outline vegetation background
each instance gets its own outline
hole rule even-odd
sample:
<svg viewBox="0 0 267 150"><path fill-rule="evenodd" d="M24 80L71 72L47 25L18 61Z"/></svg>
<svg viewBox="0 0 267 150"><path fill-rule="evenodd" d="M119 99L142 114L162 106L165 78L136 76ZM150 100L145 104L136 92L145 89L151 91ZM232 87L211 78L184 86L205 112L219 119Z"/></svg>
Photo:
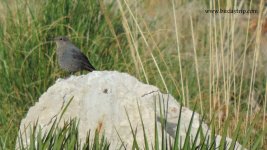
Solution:
<svg viewBox="0 0 267 150"><path fill-rule="evenodd" d="M115 70L129 73L144 82L158 87L164 92L168 92L187 107L197 106L196 111L207 118L207 122L211 121L219 135L226 129L228 137L232 137L238 128L239 132L238 141L250 149L259 137L259 144L262 149L267 149L266 124L266 64L263 46L265 37L261 24L263 20L265 11L263 0L227 0L223 1L195 0L152 0L140 1L120 0L108 1L48 0L44 1L38 0L0 0L0 124L0 148L5 149L13 149L16 141L20 120L26 115L27 111L38 99L57 79L66 75L58 66L55 55L55 45L52 38L61 35L67 35L87 55L94 66L99 70ZM233 9L258 10L258 14L204 13L209 9ZM257 19L255 28L251 30L251 23L253 19Z"/></svg>

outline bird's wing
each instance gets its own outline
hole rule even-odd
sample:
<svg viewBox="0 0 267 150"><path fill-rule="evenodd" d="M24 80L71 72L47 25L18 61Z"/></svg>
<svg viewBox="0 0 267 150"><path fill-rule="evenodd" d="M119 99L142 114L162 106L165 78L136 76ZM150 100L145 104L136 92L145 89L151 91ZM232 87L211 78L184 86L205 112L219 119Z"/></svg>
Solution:
<svg viewBox="0 0 267 150"><path fill-rule="evenodd" d="M86 56L86 54L85 56L82 52L75 50L77 49L72 49L73 58L77 60L83 64L84 69L91 71L96 70L92 65Z"/></svg>

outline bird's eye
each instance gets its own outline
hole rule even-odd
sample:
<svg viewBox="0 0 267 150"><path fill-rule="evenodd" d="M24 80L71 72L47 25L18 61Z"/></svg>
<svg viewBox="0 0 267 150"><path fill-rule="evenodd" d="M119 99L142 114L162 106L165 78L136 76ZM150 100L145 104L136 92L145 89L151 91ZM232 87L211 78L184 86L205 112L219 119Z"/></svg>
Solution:
<svg viewBox="0 0 267 150"><path fill-rule="evenodd" d="M60 38L61 42L63 39L64 38Z"/></svg>

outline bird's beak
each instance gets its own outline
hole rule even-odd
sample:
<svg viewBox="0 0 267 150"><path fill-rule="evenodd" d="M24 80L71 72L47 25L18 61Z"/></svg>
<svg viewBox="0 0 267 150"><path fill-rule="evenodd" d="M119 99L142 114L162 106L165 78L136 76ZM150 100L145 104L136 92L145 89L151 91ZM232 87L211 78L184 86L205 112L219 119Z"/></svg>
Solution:
<svg viewBox="0 0 267 150"><path fill-rule="evenodd" d="M57 38L56 36L53 40L55 41L59 40L58 36Z"/></svg>

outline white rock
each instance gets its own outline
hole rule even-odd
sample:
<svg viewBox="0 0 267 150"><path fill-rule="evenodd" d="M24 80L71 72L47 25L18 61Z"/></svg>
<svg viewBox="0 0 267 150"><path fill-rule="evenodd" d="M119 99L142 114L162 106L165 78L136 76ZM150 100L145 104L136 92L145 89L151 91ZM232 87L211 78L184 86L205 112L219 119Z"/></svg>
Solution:
<svg viewBox="0 0 267 150"><path fill-rule="evenodd" d="M135 78L125 73L121 73L114 71L95 71L86 75L78 76L72 76L66 79L60 79L43 94L35 105L29 109L26 117L21 121L20 130L21 135L18 139L22 138L24 144L29 144L28 140L30 131L29 127L38 120L38 123L44 132L50 128L54 118L59 115L62 109L73 96L73 99L63 117L62 121L77 117L79 120L79 135L82 142L85 140L88 130L95 131L96 127L102 132L111 144L110 149L118 149L122 144L118 134L128 149L131 149L133 138L131 131L129 122L127 118L126 110L128 114L133 128L137 130L136 140L143 150L144 144L144 137L137 102L140 106L140 111L144 122L145 130L147 135L149 146L154 145L155 117L155 111L156 111L158 131L161 137L161 131L159 102L167 108L167 103L168 101L167 134L172 140L175 135L177 122L179 115L180 104L170 95L161 93L157 87L141 83ZM193 112L187 108L183 107L182 111L180 131L180 137L182 141L184 141L186 133ZM195 113L191 132L192 137L195 137L200 124L200 119L199 114ZM202 128L205 134L208 129L207 125L203 123ZM216 142L219 143L221 137L219 135ZM237 144L237 149L241 149L241 145ZM227 138L227 142L231 142L231 139Z"/></svg>

